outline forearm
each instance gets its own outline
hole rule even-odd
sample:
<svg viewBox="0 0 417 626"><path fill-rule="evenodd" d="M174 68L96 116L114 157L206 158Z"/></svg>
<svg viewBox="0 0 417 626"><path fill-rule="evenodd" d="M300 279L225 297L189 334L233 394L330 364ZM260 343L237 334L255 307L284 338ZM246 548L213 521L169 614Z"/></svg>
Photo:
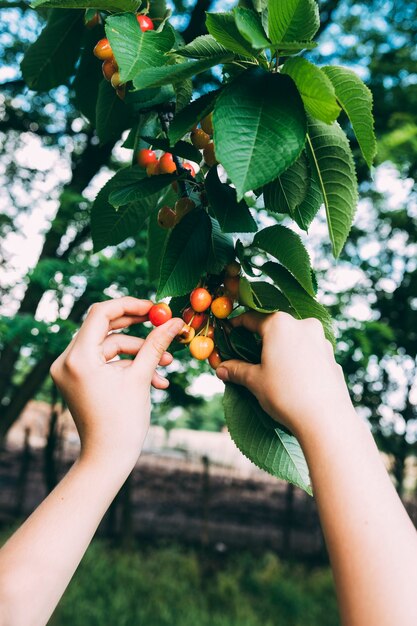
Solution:
<svg viewBox="0 0 417 626"><path fill-rule="evenodd" d="M342 415L333 416L320 432L306 432L299 437L310 469L314 492L333 569L343 624L349 626L390 626L397 624L403 626L415 626L417 622L417 606L413 599L417 585L417 534L390 480L369 430L349 406Z"/></svg>
<svg viewBox="0 0 417 626"><path fill-rule="evenodd" d="M74 573L100 521L128 474L128 468L112 468L110 463L104 464L78 460L57 487L0 550L0 613L3 617L2 626L43 626L48 620Z"/></svg>

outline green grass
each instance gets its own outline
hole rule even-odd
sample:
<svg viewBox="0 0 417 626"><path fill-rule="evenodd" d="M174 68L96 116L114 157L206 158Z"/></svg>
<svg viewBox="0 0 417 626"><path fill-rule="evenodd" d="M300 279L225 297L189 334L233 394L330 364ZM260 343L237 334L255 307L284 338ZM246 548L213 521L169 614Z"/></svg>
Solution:
<svg viewBox="0 0 417 626"><path fill-rule="evenodd" d="M198 553L177 547L140 548L128 554L110 547L105 542L96 540L91 546L74 578L49 624L56 626L338 626L339 621L331 574L328 568L309 570L302 566L283 563L271 553L257 558L247 553L228 557L209 574L203 575Z"/></svg>

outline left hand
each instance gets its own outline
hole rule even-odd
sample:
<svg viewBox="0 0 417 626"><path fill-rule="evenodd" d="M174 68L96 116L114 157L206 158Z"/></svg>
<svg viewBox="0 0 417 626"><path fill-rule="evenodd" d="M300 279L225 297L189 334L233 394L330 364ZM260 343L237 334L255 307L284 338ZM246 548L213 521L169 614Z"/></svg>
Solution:
<svg viewBox="0 0 417 626"><path fill-rule="evenodd" d="M183 319L173 319L150 332L146 340L112 331L146 321L152 302L131 297L123 297L92 305L90 310L80 330L64 352L51 366L51 375L66 401L76 424L81 440L81 457L93 462L116 463L129 470L134 466L140 453L150 423L150 386L163 390L168 387L169 382L155 371L158 365L167 366L174 359L166 350L184 325ZM132 360L110 361L119 354L135 355Z"/></svg>

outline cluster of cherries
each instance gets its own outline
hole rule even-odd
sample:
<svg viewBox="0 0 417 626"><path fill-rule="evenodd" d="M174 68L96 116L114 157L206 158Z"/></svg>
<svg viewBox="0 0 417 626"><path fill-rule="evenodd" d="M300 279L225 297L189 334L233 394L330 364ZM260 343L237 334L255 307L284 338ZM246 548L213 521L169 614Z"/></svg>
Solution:
<svg viewBox="0 0 417 626"><path fill-rule="evenodd" d="M185 324L177 339L180 343L188 345L192 356L199 360L207 359L213 369L217 369L222 360L221 356L214 342L215 327L229 316L233 310L234 301L238 298L241 265L235 261L226 266L223 286L217 290L214 296L206 287L198 287L190 293L190 305L181 312ZM172 318L172 311L166 303L158 303L152 306L148 314L149 321L155 326L159 326Z"/></svg>
<svg viewBox="0 0 417 626"><path fill-rule="evenodd" d="M125 92L125 85L121 82L119 70L118 66L108 39L103 37L95 46L93 52L97 58L103 61L102 66L103 75L106 80L110 82L120 98L124 100ZM140 28L143 32L151 30L154 30L154 25L151 19L147 16L139 13L136 17Z"/></svg>

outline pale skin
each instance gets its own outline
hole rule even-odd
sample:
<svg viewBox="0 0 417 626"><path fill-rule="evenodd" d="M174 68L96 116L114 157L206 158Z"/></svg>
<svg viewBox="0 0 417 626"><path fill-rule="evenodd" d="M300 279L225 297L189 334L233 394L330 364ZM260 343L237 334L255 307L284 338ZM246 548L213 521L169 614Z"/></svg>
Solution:
<svg viewBox="0 0 417 626"><path fill-rule="evenodd" d="M289 428L298 437L308 462L314 491L334 573L343 626L415 626L417 619L415 592L417 585L417 534L389 479L369 430L353 409L341 370L318 322L314 320L298 321L283 313L267 316L251 313L235 318L233 324L242 325L262 336L264 346L260 366L230 360L217 369L218 378L248 387L272 417ZM145 321L151 303L133 298L122 298L93 306L76 338L52 367L51 373L69 405L81 438L81 453L76 463L57 487L0 550L0 626L41 626L46 624L78 565L103 515L138 459L150 423L150 385L163 389L169 382L156 373L157 364L166 365L173 359L166 351L184 323L177 318L152 331L146 341L108 332ZM133 360L108 362L118 354L130 354Z"/></svg>

